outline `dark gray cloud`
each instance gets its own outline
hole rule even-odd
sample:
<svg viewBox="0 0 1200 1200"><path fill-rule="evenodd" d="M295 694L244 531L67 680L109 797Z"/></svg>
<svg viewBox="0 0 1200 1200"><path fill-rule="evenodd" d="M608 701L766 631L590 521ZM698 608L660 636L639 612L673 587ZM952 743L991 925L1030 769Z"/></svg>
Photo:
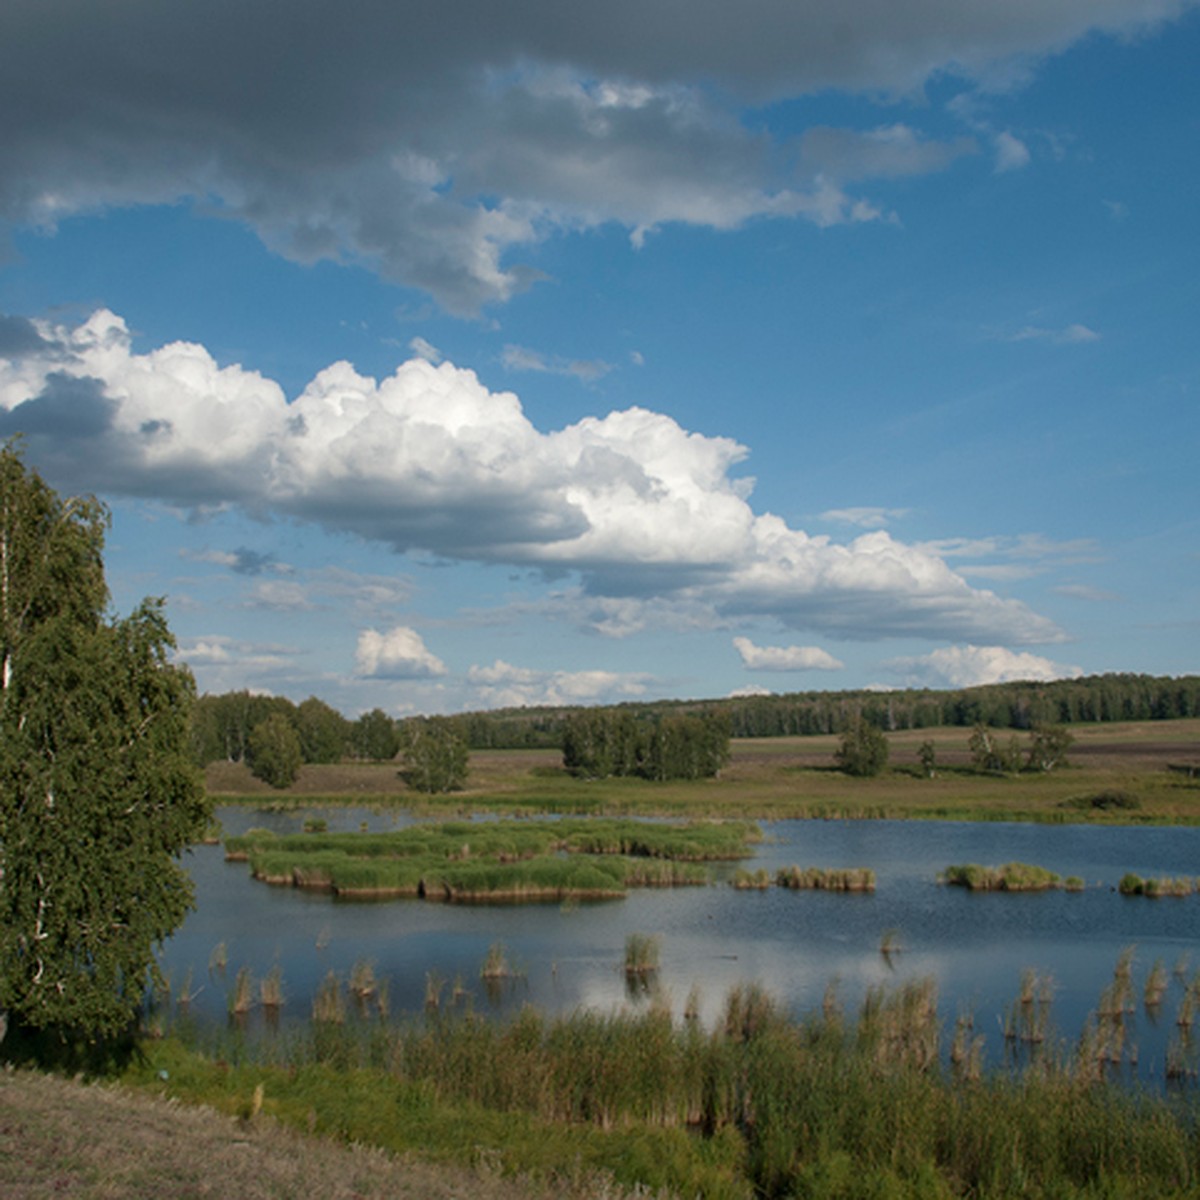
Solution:
<svg viewBox="0 0 1200 1200"><path fill-rule="evenodd" d="M839 191L845 182L940 168L965 149L960 142L870 138L870 130L826 131L799 155L739 122L737 107L832 88L898 95L946 72L974 80L1061 49L1091 31L1127 33L1176 17L1194 0L1035 0L966 4L958 0L750 0L735 6L724 0L610 0L605 4L565 5L559 0L455 0L436 6L404 0L353 0L334 9L321 0L291 0L286 9L231 0L121 0L7 0L0 19L0 220L49 226L65 215L107 207L191 199L246 221L274 249L300 261L356 260L401 283L427 290L453 311L469 312L527 287L540 276L518 262L521 247L553 233L616 220L635 232L674 220L728 229L755 215L802 216L826 224L872 214ZM813 169L825 171L824 191L817 191Z"/></svg>
<svg viewBox="0 0 1200 1200"><path fill-rule="evenodd" d="M257 576L274 567L276 559L273 554L260 552L246 547L241 547L231 552L232 558L230 569L236 574L250 576Z"/></svg>
<svg viewBox="0 0 1200 1200"><path fill-rule="evenodd" d="M32 440L69 441L99 438L110 429L117 406L106 394L104 382L90 377L79 377L60 372L52 372L46 376L44 386L40 393L7 411L0 410L0 436L8 437L20 433Z"/></svg>
<svg viewBox="0 0 1200 1200"><path fill-rule="evenodd" d="M0 357L15 361L32 354L45 354L48 348L48 344L39 332L34 323L27 318L0 313Z"/></svg>

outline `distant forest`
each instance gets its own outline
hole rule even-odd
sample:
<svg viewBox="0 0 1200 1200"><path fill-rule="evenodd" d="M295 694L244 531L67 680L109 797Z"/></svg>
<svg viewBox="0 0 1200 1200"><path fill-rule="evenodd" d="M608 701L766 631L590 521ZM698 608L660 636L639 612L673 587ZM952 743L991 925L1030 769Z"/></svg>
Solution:
<svg viewBox="0 0 1200 1200"><path fill-rule="evenodd" d="M841 734L857 716L886 731L981 724L1024 731L1040 725L1171 719L1200 716L1200 676L1162 677L1128 674L1106 674L1071 680L1003 683L952 691L921 689L889 691L818 691L687 701L663 701L622 704L616 708L650 722L670 713L725 712L732 738ZM450 717L474 748L509 748L560 745L563 720L573 709L544 707L495 710Z"/></svg>
<svg viewBox="0 0 1200 1200"><path fill-rule="evenodd" d="M1163 677L1129 674L1105 674L1070 680L1004 683L957 690L819 691L702 700L631 703L610 707L640 723L655 724L670 716L720 714L733 738L840 734L857 716L885 731L982 724L1025 731L1036 726L1088 722L1151 721L1200 716L1200 676ZM201 696L194 718L194 743L198 760L241 759L251 730L268 715L279 712L295 726L303 745L305 761L332 761L343 756L371 759L393 758L410 734L429 724L451 732L474 749L562 748L566 720L584 706L552 706L491 710L434 718L417 717L394 720L377 708L351 722L315 696L296 706L288 699L240 692Z"/></svg>

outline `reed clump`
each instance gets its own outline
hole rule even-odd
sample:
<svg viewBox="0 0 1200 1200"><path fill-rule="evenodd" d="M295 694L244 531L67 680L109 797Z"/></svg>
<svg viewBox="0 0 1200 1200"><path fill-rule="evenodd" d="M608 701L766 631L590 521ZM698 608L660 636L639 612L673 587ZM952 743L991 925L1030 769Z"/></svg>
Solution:
<svg viewBox="0 0 1200 1200"><path fill-rule="evenodd" d="M1197 892L1197 880L1191 877L1156 877L1144 878L1132 872L1127 872L1120 881L1118 889L1123 896L1143 896L1151 898L1171 897L1180 898L1191 896Z"/></svg>
<svg viewBox="0 0 1200 1200"><path fill-rule="evenodd" d="M319 985L312 1002L312 1017L315 1025L343 1025L346 1019L346 1003L341 982L336 973L330 970Z"/></svg>
<svg viewBox="0 0 1200 1200"><path fill-rule="evenodd" d="M348 981L348 989L358 1002L364 1003L372 999L378 990L379 982L373 960L359 959L352 965Z"/></svg>
<svg viewBox="0 0 1200 1200"><path fill-rule="evenodd" d="M704 863L750 856L750 845L762 836L757 826L748 822L655 823L632 820L578 818L553 821L446 822L381 833L315 831L281 836L262 829L225 839L226 859L249 862L254 879L270 884L330 892L341 898L419 898L467 903L560 901L617 898L633 887L701 886L710 880Z"/></svg>
<svg viewBox="0 0 1200 1200"><path fill-rule="evenodd" d="M252 972L249 967L243 966L238 970L232 991L228 994L228 1009L231 1016L236 1017L243 1017L250 1012L254 1005L254 984Z"/></svg>
<svg viewBox="0 0 1200 1200"><path fill-rule="evenodd" d="M480 977L485 980L500 980L509 978L515 974L508 957L507 949L504 943L497 940L490 945L480 970Z"/></svg>
<svg viewBox="0 0 1200 1200"><path fill-rule="evenodd" d="M260 1001L265 1010L277 1012L284 1005L283 973L281 967L277 962L263 978L260 985Z"/></svg>
<svg viewBox="0 0 1200 1200"><path fill-rule="evenodd" d="M561 1169L572 1163L607 1169L625 1187L734 1200L751 1197L842 1196L953 1197L1194 1195L1200 1187L1200 1131L1195 1106L1106 1084L1094 1047L1071 1057L1045 1051L1032 1069L987 1071L982 1042L966 1014L945 1046L933 981L914 980L892 989L871 989L855 1015L834 1004L798 1020L757 984L732 989L711 1028L698 1019L698 998L677 1024L665 1003L605 1013L585 1009L549 1018L527 1006L508 1022L444 1010L394 1025L325 1024L319 1035L275 1047L257 1064L250 1053L208 1065L169 1040L152 1044L134 1068L147 1085L211 1103L237 1105L262 1084L265 1112L355 1141L445 1155L482 1143L494 1148L505 1171ZM1184 1080L1196 1061L1183 1031L1168 1054L1167 1073ZM1022 977L1017 1003L1033 1010L1047 995L1044 976L1031 971ZM1118 962L1113 983L1125 980L1129 962Z"/></svg>
<svg viewBox="0 0 1200 1200"><path fill-rule="evenodd" d="M634 932L627 935L625 945L624 970L627 977L644 978L658 971L660 960L660 940L657 936Z"/></svg>
<svg viewBox="0 0 1200 1200"><path fill-rule="evenodd" d="M1040 866L1016 862L1012 862L998 866L984 866L977 864L967 864L948 866L942 874L940 881L947 885L963 887L973 891L1041 891L1059 888L1062 884L1061 876Z"/></svg>
<svg viewBox="0 0 1200 1200"><path fill-rule="evenodd" d="M802 868L794 865L779 870L775 878L778 886L794 890L822 890L848 892L874 892L876 884L875 870L868 868L820 868L814 867Z"/></svg>
<svg viewBox="0 0 1200 1200"><path fill-rule="evenodd" d="M740 867L734 874L731 880L731 886L738 890L766 890L772 887L774 882L770 873L767 869L761 868L751 871Z"/></svg>

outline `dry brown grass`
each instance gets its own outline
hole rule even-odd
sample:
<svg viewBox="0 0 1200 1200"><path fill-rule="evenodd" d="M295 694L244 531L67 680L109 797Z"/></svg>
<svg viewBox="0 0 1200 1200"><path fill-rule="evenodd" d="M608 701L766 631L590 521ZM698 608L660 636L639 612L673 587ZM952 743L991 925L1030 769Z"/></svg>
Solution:
<svg viewBox="0 0 1200 1200"><path fill-rule="evenodd" d="M88 1086L29 1071L0 1071L0 1195L7 1200L43 1200L51 1196L68 1196L75 1200L228 1200L316 1200L448 1200L468 1197L479 1200L580 1200L588 1191L557 1191L495 1174L396 1158L378 1150L303 1137L262 1119L238 1121L208 1110L145 1097L112 1086Z"/></svg>
<svg viewBox="0 0 1200 1200"><path fill-rule="evenodd" d="M659 783L636 779L578 780L564 772L558 750L473 751L467 788L437 799L409 791L394 764L345 764L304 767L295 786L279 792L254 779L242 764L211 764L207 773L208 788L215 797L242 796L300 803L315 796L336 797L443 813L504 806L546 810L773 818L801 816L981 817L1023 819L1200 821L1200 783L1169 771L1168 763L1200 762L1200 719L1074 727L1068 767L1044 774L997 777L971 771L966 728L924 729L889 733L890 768L878 778L850 778L834 768L837 736L734 740L731 761L716 779ZM1104 815L1064 809L1063 801L1109 789L1133 793L1142 805L1136 813ZM935 744L937 776L924 779L917 751L926 739Z"/></svg>

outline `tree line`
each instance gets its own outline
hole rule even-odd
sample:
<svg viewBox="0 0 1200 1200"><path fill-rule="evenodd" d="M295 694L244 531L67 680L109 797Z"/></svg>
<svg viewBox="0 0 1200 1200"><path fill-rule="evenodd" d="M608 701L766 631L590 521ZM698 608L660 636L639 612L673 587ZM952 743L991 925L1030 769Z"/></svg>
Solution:
<svg viewBox="0 0 1200 1200"><path fill-rule="evenodd" d="M1200 676L1162 677L1133 674L1107 674L1072 680L1004 683L950 691L931 690L810 692L697 701L629 703L607 708L547 707L395 719L377 707L351 721L315 695L297 705L285 698L241 691L199 697L193 714L192 743L198 764L222 760L262 764L273 757L297 764L391 760L421 744L416 756L455 761L446 768L457 775L461 749L562 749L567 768L585 774L613 762L613 774L640 774L647 777L703 777L715 760L700 726L712 731L715 713L726 738L843 734L859 722L887 732L939 727L990 728L1026 731L1085 722L1144 721L1200 716ZM433 782L440 770L418 761L416 774ZM257 747L250 736L272 716L281 718L259 734Z"/></svg>
<svg viewBox="0 0 1200 1200"><path fill-rule="evenodd" d="M346 760L389 762L402 757L401 774L415 789L431 793L452 791L462 786L467 774L468 746L455 722L441 717L394 719L378 707L350 721L332 706L312 695L298 705L284 697L256 695L244 690L200 697L194 705L191 728L193 756L201 767L215 761L244 762L255 775L274 787L285 787L294 782L303 764L333 764Z"/></svg>
<svg viewBox="0 0 1200 1200"><path fill-rule="evenodd" d="M671 714L691 714L720 709L728 719L731 738L840 735L860 719L886 732L942 727L972 728L977 725L1026 732L1039 727L1090 722L1151 721L1200 716L1200 676L1161 677L1137 674L1104 674L1069 680L1001 683L954 690L931 689L819 691L687 701L675 700L621 704L614 709L641 721L657 721ZM473 749L561 747L565 722L577 709L550 706L465 714L451 719Z"/></svg>

